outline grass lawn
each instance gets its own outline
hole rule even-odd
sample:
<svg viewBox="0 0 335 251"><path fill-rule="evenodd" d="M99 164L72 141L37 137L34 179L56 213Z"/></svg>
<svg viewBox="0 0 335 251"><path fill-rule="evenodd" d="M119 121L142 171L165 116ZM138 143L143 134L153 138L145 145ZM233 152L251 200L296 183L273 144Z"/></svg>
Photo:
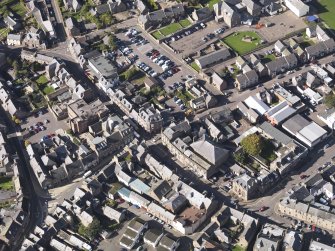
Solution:
<svg viewBox="0 0 335 251"><path fill-rule="evenodd" d="M0 38L6 38L8 34L10 31L10 29L8 28L0 28Z"/></svg>
<svg viewBox="0 0 335 251"><path fill-rule="evenodd" d="M157 39L161 39L165 37L166 36L162 35L160 31L156 31L150 34L152 35L152 36Z"/></svg>
<svg viewBox="0 0 335 251"><path fill-rule="evenodd" d="M198 72L200 72L200 67L194 62L193 62L189 65Z"/></svg>
<svg viewBox="0 0 335 251"><path fill-rule="evenodd" d="M230 47L236 52L240 55L246 54L247 53L251 51L260 46L261 37L255 32L249 31L244 31L242 32L237 32L232 34L228 36L223 39L224 43L228 45ZM250 42L242 41L243 36L244 37L251 37L252 41Z"/></svg>
<svg viewBox="0 0 335 251"><path fill-rule="evenodd" d="M37 83L42 85L47 83L48 81L49 80L45 77L47 76L41 75L36 81Z"/></svg>
<svg viewBox="0 0 335 251"><path fill-rule="evenodd" d="M172 23L168 25L159 30L162 35L167 36L176 32L182 29L182 26L178 23Z"/></svg>
<svg viewBox="0 0 335 251"><path fill-rule="evenodd" d="M10 177L0 177L0 190L12 190L14 187L12 180L12 178Z"/></svg>
<svg viewBox="0 0 335 251"><path fill-rule="evenodd" d="M266 64L267 63L275 60L276 58L274 54L271 54L264 56L261 61L262 61L262 63Z"/></svg>
<svg viewBox="0 0 335 251"><path fill-rule="evenodd" d="M205 6L208 6L212 11L213 9L213 5L219 2L221 0L201 0L200 3Z"/></svg>
<svg viewBox="0 0 335 251"><path fill-rule="evenodd" d="M13 1L18 3L15 3L17 4L11 6L10 9L11 7L12 11L19 15L19 16L24 17L27 12L26 8L25 8L24 4L21 3L23 2L17 1Z"/></svg>
<svg viewBox="0 0 335 251"><path fill-rule="evenodd" d="M187 19L182 19L184 20L180 20L179 23L183 28L187 27L191 25L191 22Z"/></svg>
<svg viewBox="0 0 335 251"><path fill-rule="evenodd" d="M315 4L317 8L319 13L318 14L323 21L332 29L335 29L335 17L334 19L335 11L335 1L333 0L318 0Z"/></svg>
<svg viewBox="0 0 335 251"><path fill-rule="evenodd" d="M47 86L43 89L43 93L46 95L47 95L54 92L56 90L51 86Z"/></svg>
<svg viewBox="0 0 335 251"><path fill-rule="evenodd" d="M234 246L235 247L231 250L234 251L246 251L246 248L244 248L238 245Z"/></svg>

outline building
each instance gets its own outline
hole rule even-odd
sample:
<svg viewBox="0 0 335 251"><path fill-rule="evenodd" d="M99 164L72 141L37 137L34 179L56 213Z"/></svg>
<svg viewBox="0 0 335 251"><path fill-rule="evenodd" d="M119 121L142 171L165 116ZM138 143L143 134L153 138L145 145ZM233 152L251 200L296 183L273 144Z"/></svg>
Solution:
<svg viewBox="0 0 335 251"><path fill-rule="evenodd" d="M7 37L7 44L11 46L20 46L22 43L22 35L20 34L8 34Z"/></svg>
<svg viewBox="0 0 335 251"><path fill-rule="evenodd" d="M128 249L132 249L134 246L140 242L140 238L147 229L148 227L148 222L145 222L143 221L139 218L135 218L129 223L126 230L122 236L122 238L120 240L120 245Z"/></svg>
<svg viewBox="0 0 335 251"><path fill-rule="evenodd" d="M13 17L9 15L8 14L5 18L4 16L4 21L7 26L10 30L15 31L19 30L21 27L21 23Z"/></svg>
<svg viewBox="0 0 335 251"><path fill-rule="evenodd" d="M83 99L79 99L67 105L67 109L68 115L70 120L69 123L73 132L78 133L82 133L88 130L88 127L103 118L109 113L109 109L99 100L97 100L89 104L87 104Z"/></svg>
<svg viewBox="0 0 335 251"><path fill-rule="evenodd" d="M304 105L299 97L293 94L287 90L282 86L278 84L275 84L273 88L275 96L280 100L278 101L285 101L292 107L297 109L298 110L304 106Z"/></svg>
<svg viewBox="0 0 335 251"><path fill-rule="evenodd" d="M233 27L237 26L241 24L241 19L240 14L236 11L225 1L221 1L213 5L213 7L215 15L215 19L217 22L224 21L229 27Z"/></svg>
<svg viewBox="0 0 335 251"><path fill-rule="evenodd" d="M243 101L240 101L237 105L237 110L238 108L240 112L253 124L257 123L259 119L260 116L259 115L256 111L251 108L247 107Z"/></svg>
<svg viewBox="0 0 335 251"><path fill-rule="evenodd" d="M141 27L146 30L153 28L157 26L163 26L170 23L173 20L178 20L182 18L185 14L185 12L184 8L182 4L177 4L170 7L163 9L158 10L145 14L140 15L138 18L138 22Z"/></svg>
<svg viewBox="0 0 335 251"><path fill-rule="evenodd" d="M311 251L323 251L321 250L328 251L335 251L335 247L327 245L328 244L324 244L315 240L312 240L310 244L309 249Z"/></svg>
<svg viewBox="0 0 335 251"><path fill-rule="evenodd" d="M92 72L94 75L98 80L102 78L113 81L118 82L119 78L118 77L117 69L113 63L111 62L101 54L97 55L99 56L92 57L88 59L88 67Z"/></svg>
<svg viewBox="0 0 335 251"><path fill-rule="evenodd" d="M276 125L280 124L291 116L296 113L296 110L290 106L289 105L287 102L288 101L283 101L278 104L270 108L265 114L265 116L269 121L272 125Z"/></svg>
<svg viewBox="0 0 335 251"><path fill-rule="evenodd" d="M47 45L45 39L45 34L42 29L37 30L35 29L31 29L25 36L23 40L22 45L26 46L30 48L37 48L46 49L47 47Z"/></svg>
<svg viewBox="0 0 335 251"><path fill-rule="evenodd" d="M256 1L250 0L242 0L242 3L245 7L246 5L247 10L249 14L255 17L257 17L261 15L262 7L256 3L254 2Z"/></svg>
<svg viewBox="0 0 335 251"><path fill-rule="evenodd" d="M227 88L227 84L226 80L222 78L215 72L214 71L210 78L210 81L213 86L223 93L226 88Z"/></svg>
<svg viewBox="0 0 335 251"><path fill-rule="evenodd" d="M306 48L305 49L308 61L309 60L311 60L319 58L332 53L335 51L335 41L332 39L328 39L324 41L321 41L318 43L314 45L309 46Z"/></svg>
<svg viewBox="0 0 335 251"><path fill-rule="evenodd" d="M231 57L231 54L228 48L225 47L223 48L208 54L195 59L195 62L202 70L225 60Z"/></svg>
<svg viewBox="0 0 335 251"><path fill-rule="evenodd" d="M145 243L153 247L157 247L160 241L164 235L164 232L160 230L156 229L150 229L144 234L143 239L144 243Z"/></svg>
<svg viewBox="0 0 335 251"><path fill-rule="evenodd" d="M282 250L285 251L301 251L302 249L303 235L300 233L295 231L289 230L285 234L283 242L283 246Z"/></svg>
<svg viewBox="0 0 335 251"><path fill-rule="evenodd" d="M66 10L71 10L75 12L79 11L81 9L82 5L81 1L79 0L63 0L64 6Z"/></svg>
<svg viewBox="0 0 335 251"><path fill-rule="evenodd" d="M314 122L311 122L302 117L301 115L297 114L282 124L282 127L288 132L292 135L296 137L297 139L310 148L312 148L315 146L327 137L327 131L325 130Z"/></svg>
<svg viewBox="0 0 335 251"><path fill-rule="evenodd" d="M270 109L263 101L255 96L250 96L245 100L243 101L248 107L255 110L258 114L262 116L263 115Z"/></svg>
<svg viewBox="0 0 335 251"><path fill-rule="evenodd" d="M254 86L258 84L258 82L259 78L257 72L254 70L252 70L245 73L246 74L241 74L237 75L235 83L237 87L240 91L247 89Z"/></svg>
<svg viewBox="0 0 335 251"><path fill-rule="evenodd" d="M282 57L265 64L268 70L268 75L271 76L275 76L280 73L282 73L288 70L290 70L296 67L298 63L298 60L295 54L290 54L290 55Z"/></svg>
<svg viewBox="0 0 335 251"><path fill-rule="evenodd" d="M118 223L121 223L125 218L125 211L120 212L117 210L116 210L109 206L104 206L102 209L103 214L109 218L109 219L114 220Z"/></svg>
<svg viewBox="0 0 335 251"><path fill-rule="evenodd" d="M78 25L76 21L76 20L71 17L70 17L66 19L65 22L66 31L69 37L70 35L70 37L79 36L81 33L79 27L78 29Z"/></svg>
<svg viewBox="0 0 335 251"><path fill-rule="evenodd" d="M172 125L163 131L161 135L163 144L166 145L169 150L178 160L187 165L196 173L200 176L202 176L207 179L216 172L217 172L219 167L227 160L228 156L228 151L222 148L210 140L205 136L198 140L190 144L185 143L181 137L185 137L186 133L190 132L190 128L188 122L185 121L177 125Z"/></svg>
<svg viewBox="0 0 335 251"><path fill-rule="evenodd" d="M276 250L280 250L283 240L286 231L278 226L267 223L262 227L262 228L259 234L258 235L253 248L253 251L259 251Z"/></svg>
<svg viewBox="0 0 335 251"><path fill-rule="evenodd" d="M334 130L335 128L335 108L330 108L332 109L326 109L324 112L320 113L317 115L319 119L325 123L330 129Z"/></svg>
<svg viewBox="0 0 335 251"><path fill-rule="evenodd" d="M301 17L307 15L309 12L309 6L302 1L300 0L284 0L285 4L296 16Z"/></svg>

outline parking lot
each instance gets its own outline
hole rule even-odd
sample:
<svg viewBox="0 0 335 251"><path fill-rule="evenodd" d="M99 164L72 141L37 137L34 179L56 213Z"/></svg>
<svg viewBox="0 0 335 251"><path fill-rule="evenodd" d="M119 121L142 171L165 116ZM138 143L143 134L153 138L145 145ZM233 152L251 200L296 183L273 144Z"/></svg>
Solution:
<svg viewBox="0 0 335 251"><path fill-rule="evenodd" d="M66 130L68 127L66 123L66 120L58 121L55 118L51 113L52 112L47 111L46 113L42 114L43 113L38 114L38 113L34 116L30 116L22 126L23 129L26 129L27 132L31 131L31 135L28 139L31 143L35 143L40 141L43 136L48 136L46 135L54 134L56 130L61 128Z"/></svg>
<svg viewBox="0 0 335 251"><path fill-rule="evenodd" d="M186 35L182 34L181 38L175 41L169 41L169 45L175 50L182 54L183 58L184 57L201 50L210 44L218 38L224 36L221 34L214 34L215 30L222 28L228 28L224 23L218 23L214 21L209 21L211 22L205 23L206 27L204 29L199 25L195 26L195 28L191 28L193 34ZM211 39L206 36L209 34L213 34ZM175 36L172 38L177 39L177 37ZM202 40L206 37L206 41Z"/></svg>
<svg viewBox="0 0 335 251"><path fill-rule="evenodd" d="M175 56L172 58L172 52L166 50L155 44L153 44L152 39L153 39L150 35L140 31L137 27L138 34L134 36L140 36L148 42L144 44L135 43L131 41L131 37L126 36L127 31L122 32L117 34L117 36L121 41L124 46L128 47L133 54L138 56L134 64L138 66L140 62L146 64L143 68L147 67L151 68L147 71L147 75L162 79L161 80L165 86L173 85L172 84L179 81L183 78L188 75L196 75L191 69L186 68L186 66L182 65L180 61L176 60ZM163 67L152 61L156 58L152 58L148 53L152 51L154 47L158 52L157 57L164 56L166 60L170 60L174 65L168 69L164 71ZM160 76L165 72L170 72L164 78ZM175 71L169 71L173 68L179 69ZM157 73L157 76L153 73ZM144 71L143 69L140 70Z"/></svg>

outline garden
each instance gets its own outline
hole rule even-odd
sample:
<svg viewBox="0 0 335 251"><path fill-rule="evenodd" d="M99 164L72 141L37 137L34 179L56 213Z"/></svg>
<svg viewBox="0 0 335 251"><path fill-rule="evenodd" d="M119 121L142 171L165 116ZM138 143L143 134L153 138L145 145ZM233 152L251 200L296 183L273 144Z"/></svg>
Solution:
<svg viewBox="0 0 335 251"><path fill-rule="evenodd" d="M191 23L188 19L185 19L181 20L177 23L172 23L150 34L157 39L161 39L177 32L178 31L182 30L182 29L190 26L191 24Z"/></svg>
<svg viewBox="0 0 335 251"><path fill-rule="evenodd" d="M223 42L240 55L243 55L254 50L260 46L262 42L262 40L260 36L255 32L251 31L245 31L241 32L236 32L228 36L223 39Z"/></svg>

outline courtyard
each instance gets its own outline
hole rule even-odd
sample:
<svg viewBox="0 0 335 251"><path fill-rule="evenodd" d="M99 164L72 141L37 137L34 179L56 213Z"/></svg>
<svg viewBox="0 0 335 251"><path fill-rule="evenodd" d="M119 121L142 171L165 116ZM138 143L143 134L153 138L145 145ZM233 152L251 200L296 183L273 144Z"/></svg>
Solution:
<svg viewBox="0 0 335 251"><path fill-rule="evenodd" d="M261 37L255 32L253 31L243 31L239 32L236 32L228 36L223 39L223 42L240 55L241 55L245 54L254 50L261 45L262 41Z"/></svg>

